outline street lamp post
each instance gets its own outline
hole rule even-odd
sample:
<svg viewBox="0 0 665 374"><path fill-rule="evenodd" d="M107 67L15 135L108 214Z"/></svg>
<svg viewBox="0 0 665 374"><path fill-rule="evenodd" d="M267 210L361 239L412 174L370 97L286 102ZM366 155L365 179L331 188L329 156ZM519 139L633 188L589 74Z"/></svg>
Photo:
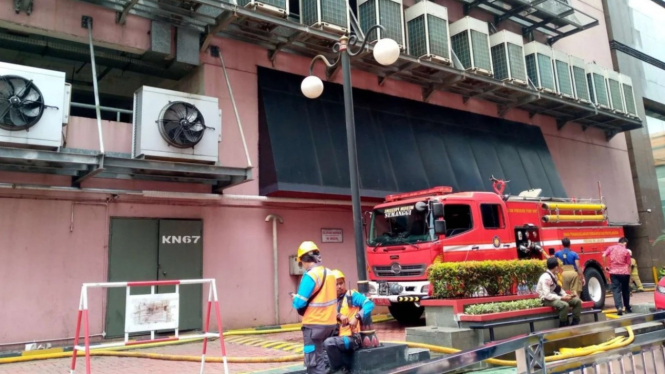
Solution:
<svg viewBox="0 0 665 374"><path fill-rule="evenodd" d="M369 29L360 49L353 53L349 48L358 42L356 35L344 36L333 46L333 51L338 54L336 59L332 64L324 55L318 55L313 58L309 70L310 75L303 80L301 87L303 94L310 99L318 98L323 93L323 82L313 74L313 67L317 60L321 60L329 68L333 68L341 62L343 77L343 85L347 142L353 217L359 292L368 293L368 288L366 270L365 251L363 239L362 216L359 189L357 154L351 76L350 59L364 50L371 33L377 29L386 30L382 25L375 25ZM381 64L386 66L394 63L399 57L400 49L397 43L391 39L383 38L378 41L373 50L374 58Z"/></svg>

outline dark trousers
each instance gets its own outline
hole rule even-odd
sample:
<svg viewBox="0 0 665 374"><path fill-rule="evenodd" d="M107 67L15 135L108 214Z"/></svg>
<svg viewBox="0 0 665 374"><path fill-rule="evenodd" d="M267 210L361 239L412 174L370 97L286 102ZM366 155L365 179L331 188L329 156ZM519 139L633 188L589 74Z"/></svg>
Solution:
<svg viewBox="0 0 665 374"><path fill-rule="evenodd" d="M335 325L305 325L302 327L304 347L303 349L304 355L304 365L307 370L307 374L325 374L326 370L326 362L327 360L323 346L324 341L331 336L332 336L337 326Z"/></svg>
<svg viewBox="0 0 665 374"><path fill-rule="evenodd" d="M332 371L338 370L343 367L349 368L351 361L351 354L355 351L359 349L361 339L359 333L352 336L343 336L345 337L337 336L331 337L325 340L324 347L327 353L330 364L330 367Z"/></svg>
<svg viewBox="0 0 665 374"><path fill-rule="evenodd" d="M631 309L630 304L630 275L616 274L610 274L611 284L611 288L613 295L615 306L618 310L624 309L628 311Z"/></svg>

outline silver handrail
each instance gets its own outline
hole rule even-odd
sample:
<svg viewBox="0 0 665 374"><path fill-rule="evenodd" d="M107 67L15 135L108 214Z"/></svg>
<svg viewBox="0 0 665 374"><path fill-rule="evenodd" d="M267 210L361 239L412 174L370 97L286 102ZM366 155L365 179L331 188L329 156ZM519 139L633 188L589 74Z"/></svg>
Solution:
<svg viewBox="0 0 665 374"><path fill-rule="evenodd" d="M103 106L99 106L100 111L111 112L116 113L116 119L119 123L121 113L126 114L134 114L133 110ZM70 105L72 107L88 109L94 109L98 108L95 105L75 102L71 102Z"/></svg>
<svg viewBox="0 0 665 374"><path fill-rule="evenodd" d="M544 344L567 339L615 329L650 322L665 321L665 310L656 313L636 315L623 318L569 327L567 328L543 331L527 335L522 335L499 342L493 342L478 348L439 358L434 359L393 372L393 374L440 374L452 372L481 362L491 358L522 350L527 350L526 359L527 373L547 372L544 357ZM600 354L592 358L609 357ZM664 329L661 342L665 339L665 331ZM587 362L578 358L577 362ZM609 351L608 355L615 352Z"/></svg>

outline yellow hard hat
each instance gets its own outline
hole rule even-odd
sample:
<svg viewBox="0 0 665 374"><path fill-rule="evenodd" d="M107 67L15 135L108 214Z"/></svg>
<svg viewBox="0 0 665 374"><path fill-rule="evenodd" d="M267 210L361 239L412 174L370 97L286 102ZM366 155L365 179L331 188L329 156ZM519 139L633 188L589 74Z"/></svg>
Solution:
<svg viewBox="0 0 665 374"><path fill-rule="evenodd" d="M345 278L345 275L339 270L336 269L332 271L336 279L340 279Z"/></svg>
<svg viewBox="0 0 665 374"><path fill-rule="evenodd" d="M319 249L316 244L312 241L306 241L302 242L298 249L297 253L297 257L298 261L300 261L302 256L310 252L315 251L319 251Z"/></svg>

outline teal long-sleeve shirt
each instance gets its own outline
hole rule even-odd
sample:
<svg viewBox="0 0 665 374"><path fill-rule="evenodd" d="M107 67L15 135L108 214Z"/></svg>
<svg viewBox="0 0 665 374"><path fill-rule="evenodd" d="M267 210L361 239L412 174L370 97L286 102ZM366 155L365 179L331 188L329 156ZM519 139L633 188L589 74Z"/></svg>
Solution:
<svg viewBox="0 0 665 374"><path fill-rule="evenodd" d="M305 307L307 304L307 302L313 293L316 286L316 282L309 273L309 271L303 275L297 293L294 297L292 303L293 308L298 309Z"/></svg>
<svg viewBox="0 0 665 374"><path fill-rule="evenodd" d="M355 290L351 290L351 295L350 306L357 307L361 309L362 315L363 320L367 319L371 314L375 306L373 302L361 293ZM341 303L338 303L338 313L341 307ZM347 296L346 292L340 299Z"/></svg>

